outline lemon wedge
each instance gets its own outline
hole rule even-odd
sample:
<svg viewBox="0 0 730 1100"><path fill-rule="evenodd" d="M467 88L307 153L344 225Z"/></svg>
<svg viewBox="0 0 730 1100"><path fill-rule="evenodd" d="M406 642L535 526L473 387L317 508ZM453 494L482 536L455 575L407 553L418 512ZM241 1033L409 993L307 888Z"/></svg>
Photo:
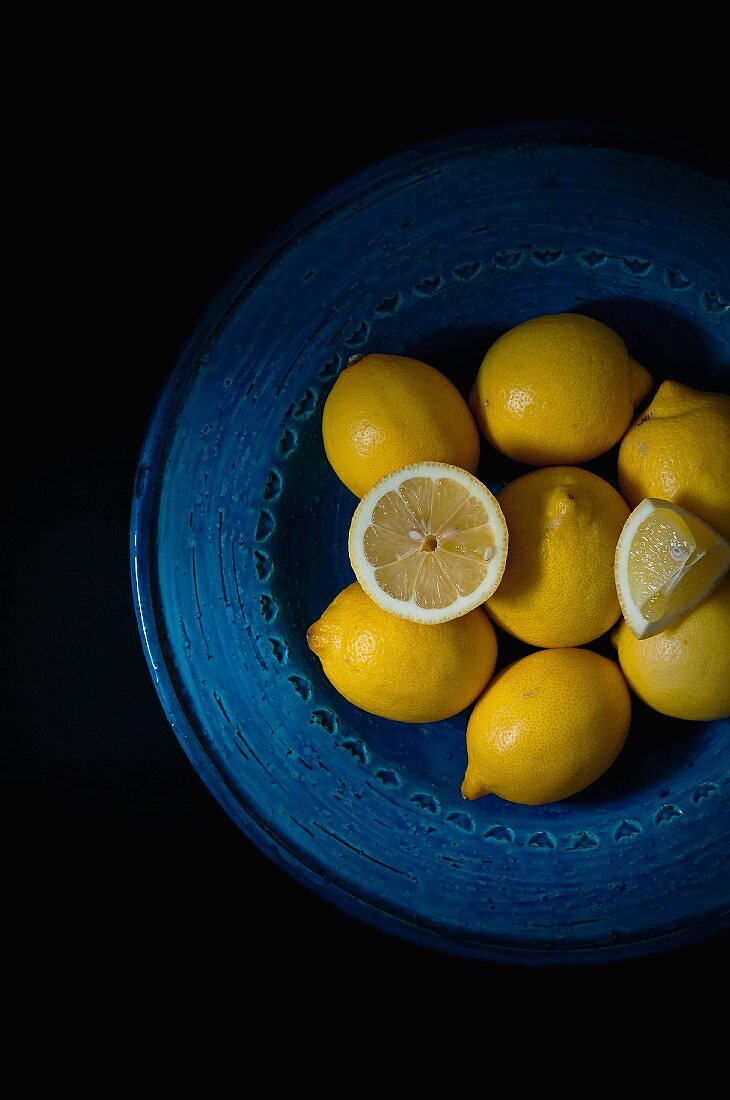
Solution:
<svg viewBox="0 0 730 1100"><path fill-rule="evenodd" d="M615 560L615 581L620 604L628 627L637 638L649 638L661 632L700 603L716 586L730 567L730 544L706 523L682 507L665 500L646 498L634 509L623 528L617 546Z"/></svg>
<svg viewBox="0 0 730 1100"><path fill-rule="evenodd" d="M361 587L378 606L401 618L424 624L442 623L464 615L484 602L495 592L505 569L508 541L507 527L498 502L486 486L465 470L441 462L423 462L403 467L378 481L362 499L351 521L348 546L350 561Z"/></svg>

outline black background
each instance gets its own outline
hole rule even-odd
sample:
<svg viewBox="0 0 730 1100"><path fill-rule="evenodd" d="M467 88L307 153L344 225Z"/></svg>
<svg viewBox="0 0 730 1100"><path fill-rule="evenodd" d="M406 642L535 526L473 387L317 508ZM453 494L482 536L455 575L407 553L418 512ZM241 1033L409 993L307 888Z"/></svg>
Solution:
<svg viewBox="0 0 730 1100"><path fill-rule="evenodd" d="M683 118L659 99L623 109L576 111L574 99L526 103L508 112L488 105L489 95L450 107L399 95L395 111L389 99L347 101L345 128L332 118L332 89L292 95L274 123L244 94L235 117L225 118L188 88L186 94L157 95L140 109L113 108L113 137L85 156L71 225L66 224L50 259L55 281L62 285L75 245L75 218L83 216L91 237L74 280L62 346L46 365L49 416L12 483L4 540L8 557L10 717L3 752L3 801L10 873L17 878L15 909L53 965L93 974L96 968L113 984L164 973L173 988L214 972L243 976L253 959L286 975L287 986L331 988L346 997L386 987L439 996L479 980L497 997L511 990L532 992L559 981L565 989L622 988L627 981L668 988L685 975L714 972L726 940L717 939L674 954L606 968L552 973L478 964L410 947L345 917L287 878L239 833L200 782L169 729L146 668L134 618L128 564L128 523L136 459L154 402L199 314L251 248L313 196L377 158L442 134L490 123L570 117L684 137L715 154L728 153L725 129L705 113L687 112ZM30 369L21 379L30 401L37 376ZM87 357L91 316L95 330L92 362Z"/></svg>

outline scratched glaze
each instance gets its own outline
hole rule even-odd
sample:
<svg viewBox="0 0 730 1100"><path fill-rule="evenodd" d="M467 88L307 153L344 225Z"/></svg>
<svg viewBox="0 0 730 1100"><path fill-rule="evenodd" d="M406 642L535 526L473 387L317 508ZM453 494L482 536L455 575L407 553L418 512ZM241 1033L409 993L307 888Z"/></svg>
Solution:
<svg viewBox="0 0 730 1100"><path fill-rule="evenodd" d="M727 237L728 189L720 180L668 159L554 138L541 140L533 128L520 139L489 133L447 140L394 158L341 186L305 210L244 266L206 315L162 397L140 459L133 510L132 561L138 616L148 661L169 719L191 761L234 820L277 863L346 911L414 941L478 957L530 963L598 961L667 948L721 927L730 899L723 841L730 778L725 747L728 723L689 724L663 719L636 703L629 743L612 770L590 789L559 805L516 807L491 796L465 806L458 793L464 767L466 714L431 726L406 726L366 715L348 704L330 686L305 641L306 628L351 578L345 540L356 499L336 480L324 457L320 429L322 402L350 356L374 350L422 357L449 375L466 394L486 348L502 331L536 314L575 309L614 325L656 379L669 375L700 388L721 388L730 357L730 285ZM493 490L525 470L483 447L480 474ZM588 467L615 481L615 450ZM500 665L527 650L500 634Z"/></svg>

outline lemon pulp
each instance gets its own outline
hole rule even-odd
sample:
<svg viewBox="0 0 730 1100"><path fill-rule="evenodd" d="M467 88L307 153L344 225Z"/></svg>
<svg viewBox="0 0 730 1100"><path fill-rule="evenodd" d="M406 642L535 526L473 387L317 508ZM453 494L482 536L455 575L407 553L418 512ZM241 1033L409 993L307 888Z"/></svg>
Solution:
<svg viewBox="0 0 730 1100"><path fill-rule="evenodd" d="M365 591L382 607L413 621L438 622L460 615L484 602L500 582L506 556L507 534L502 512L490 491L466 471L440 463L422 463L388 475L366 495L353 517L349 544L352 566Z"/></svg>
<svg viewBox="0 0 730 1100"><path fill-rule="evenodd" d="M730 566L730 547L723 538L702 521L684 509L665 501L650 498L642 502L629 518L618 544L616 573L617 589L627 623L637 637L649 637L660 632L699 603L716 585Z"/></svg>

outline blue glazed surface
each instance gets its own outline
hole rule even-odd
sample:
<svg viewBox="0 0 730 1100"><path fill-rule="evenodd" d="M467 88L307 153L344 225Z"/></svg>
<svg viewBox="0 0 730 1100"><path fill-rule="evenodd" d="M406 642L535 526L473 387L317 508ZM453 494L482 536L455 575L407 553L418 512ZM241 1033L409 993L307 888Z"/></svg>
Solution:
<svg viewBox="0 0 730 1100"><path fill-rule="evenodd" d="M536 314L578 309L612 324L655 378L673 377L700 388L722 389L730 357L729 188L719 179L668 159L555 137L537 140L533 131L517 137L493 132L451 139L397 157L358 176L311 206L244 266L205 316L163 394L141 456L133 507L132 562L137 610L147 658L166 712L190 760L233 819L278 864L349 913L414 941L481 958L530 963L601 961L671 947L723 927L730 904L725 820L729 782L726 723L673 723L636 704L629 742L615 767L589 790L561 804L520 808L490 796L468 805L460 796L467 714L431 726L413 727L367 716L332 690L306 645L305 630L351 577L345 539L356 500L338 481L324 458L320 427L322 404L349 355L374 350L421 357L451 376L466 393L489 342L508 328ZM484 443L480 475L495 490L525 469L496 456ZM615 450L588 467L615 480ZM525 651L500 633L500 664Z"/></svg>

